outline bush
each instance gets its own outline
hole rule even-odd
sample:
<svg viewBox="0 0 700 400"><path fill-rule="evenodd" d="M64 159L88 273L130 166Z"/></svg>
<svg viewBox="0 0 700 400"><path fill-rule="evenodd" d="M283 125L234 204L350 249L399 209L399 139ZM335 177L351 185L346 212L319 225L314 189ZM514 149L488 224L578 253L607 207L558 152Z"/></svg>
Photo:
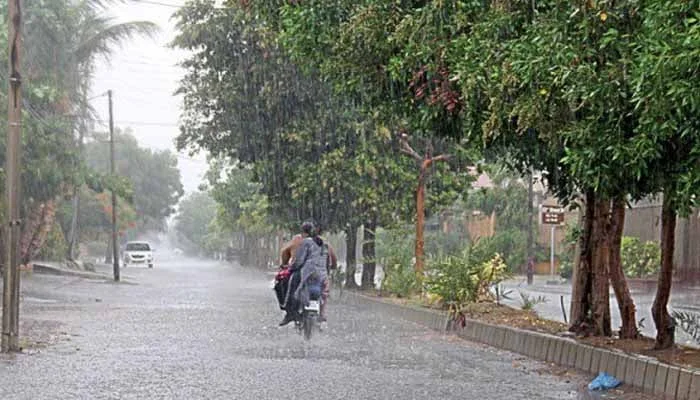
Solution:
<svg viewBox="0 0 700 400"><path fill-rule="evenodd" d="M448 233L445 233L441 231L427 231L425 235L425 254L428 256L440 257L450 255L458 255L464 247L469 241L468 233L464 228L462 224L456 224L454 229ZM415 235L411 235L413 240L415 239Z"/></svg>
<svg viewBox="0 0 700 400"><path fill-rule="evenodd" d="M400 298L404 298L409 297L418 291L418 283L415 271L412 263L406 263L396 262L384 266L384 277L382 281L381 289Z"/></svg>
<svg viewBox="0 0 700 400"><path fill-rule="evenodd" d="M406 231L398 230L378 230L376 240L377 244L376 249L376 256L379 263L383 268L384 274L381 287L382 290L399 297L408 297L418 290L418 284L414 268L413 257L414 251L412 247L413 242L411 237Z"/></svg>
<svg viewBox="0 0 700 400"><path fill-rule="evenodd" d="M67 250L67 244L60 226L58 223L54 223L51 229L48 233L45 241L42 247L40 248L36 258L40 260L51 261L63 260L66 256Z"/></svg>
<svg viewBox="0 0 700 400"><path fill-rule="evenodd" d="M621 248L621 259L624 271L627 276L641 278L653 275L659 272L660 266L661 251L659 245L650 241L643 244L637 237L623 237Z"/></svg>
<svg viewBox="0 0 700 400"><path fill-rule="evenodd" d="M574 264L572 261L565 260L567 261L561 261L559 270L561 278L568 280L572 278L573 274Z"/></svg>
<svg viewBox="0 0 700 400"><path fill-rule="evenodd" d="M494 236L482 239L479 244L484 246L489 254L498 254L502 256L506 264L511 272L519 271L527 262L527 233L523 231L514 229L511 229L499 232L496 232Z"/></svg>
<svg viewBox="0 0 700 400"><path fill-rule="evenodd" d="M521 230L512 229L498 232L494 236L486 238L480 240L480 245L486 247L489 254L498 254L502 256L511 273L517 273L525 270L527 263L527 233ZM544 260L549 259L548 249L537 246L533 249L535 260Z"/></svg>
<svg viewBox="0 0 700 400"><path fill-rule="evenodd" d="M466 304L480 301L493 300L493 294L490 290L491 286L496 285L508 277L508 268L501 256L489 252L489 247L479 242L465 248L460 255L435 258L428 260L428 269L429 273L426 280L426 288L429 293L439 296L445 304L449 305L451 309L457 309Z"/></svg>

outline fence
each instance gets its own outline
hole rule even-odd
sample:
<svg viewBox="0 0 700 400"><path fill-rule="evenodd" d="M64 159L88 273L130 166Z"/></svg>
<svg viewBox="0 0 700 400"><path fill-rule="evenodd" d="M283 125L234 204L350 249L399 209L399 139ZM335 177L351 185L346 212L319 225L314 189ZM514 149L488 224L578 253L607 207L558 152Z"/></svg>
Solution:
<svg viewBox="0 0 700 400"><path fill-rule="evenodd" d="M676 226L676 241L674 251L674 258L675 276L679 282L691 284L700 283L700 216L697 209L688 218L678 219ZM661 224L661 206L652 204L635 207L627 210L625 221L624 235L636 237L643 241L660 242Z"/></svg>
<svg viewBox="0 0 700 400"><path fill-rule="evenodd" d="M674 251L675 276L678 281L689 284L700 283L700 212L696 209L689 218L678 219L676 229L676 243ZM624 235L639 238L642 242L650 241L660 243L661 217L661 205L652 203L642 203L627 209L625 220ZM455 220L461 220L469 236L472 240L478 237L491 237L496 233L497 215L472 214L462 217L451 215L442 222L443 233L453 231L455 224ZM551 243L551 226L538 224L536 239L536 243L546 249L550 249ZM555 254L559 254L563 251L566 229L565 225L554 228ZM577 223L579 216L578 210L565 213L565 221L567 225Z"/></svg>

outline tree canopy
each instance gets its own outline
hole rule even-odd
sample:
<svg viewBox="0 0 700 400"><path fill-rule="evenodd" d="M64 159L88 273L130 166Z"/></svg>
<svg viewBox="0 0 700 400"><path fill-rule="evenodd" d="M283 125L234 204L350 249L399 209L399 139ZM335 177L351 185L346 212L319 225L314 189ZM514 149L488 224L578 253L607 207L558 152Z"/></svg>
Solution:
<svg viewBox="0 0 700 400"><path fill-rule="evenodd" d="M184 193L177 164L177 157L169 151L155 151L139 146L130 129L123 132L118 130L115 134L115 160L117 174L126 179L130 187L131 200L138 219L138 228L162 230L165 225L165 220L175 212L175 207ZM96 134L94 138L86 144L85 152L87 165L94 170L104 173L109 172L109 144L104 134Z"/></svg>
<svg viewBox="0 0 700 400"><path fill-rule="evenodd" d="M177 12L181 33L174 45L196 53L183 64L190 71L181 88L187 104L180 142L181 148L203 149L249 166L275 217L288 222L308 214L335 228L371 220L383 224L408 217L416 175L415 161L398 153L412 146L414 159L445 153L455 156L450 163L434 165L428 186L435 208L454 201L467 186L465 166L484 160L497 160L526 175L537 170L562 204L581 205L584 218L573 300L571 329L611 335L608 284L613 284L623 318L623 336L636 336L634 309L620 264L620 245L626 201L664 194L663 265L654 313L659 332L658 347L668 347L670 324L666 307L673 268L672 257L676 214L685 215L696 203L700 179L698 167L698 74L700 51L698 1L645 0L556 2L488 1L296 1L271 0L230 3L219 9L210 1L198 0Z"/></svg>

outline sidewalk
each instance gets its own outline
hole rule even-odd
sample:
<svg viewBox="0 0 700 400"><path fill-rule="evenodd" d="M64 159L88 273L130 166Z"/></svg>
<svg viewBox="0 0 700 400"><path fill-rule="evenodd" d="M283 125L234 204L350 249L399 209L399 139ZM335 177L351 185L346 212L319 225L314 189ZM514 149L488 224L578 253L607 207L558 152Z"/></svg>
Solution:
<svg viewBox="0 0 700 400"><path fill-rule="evenodd" d="M101 280L113 280L112 265L102 264L95 265L95 270L91 271L69 268L58 262L44 261L33 261L31 271L36 274L50 275L67 276L78 277L86 279ZM122 268L121 281L124 283L132 283L130 280L131 276L125 276Z"/></svg>
<svg viewBox="0 0 700 400"><path fill-rule="evenodd" d="M534 306L535 311L542 317L556 321L565 322L561 304L562 295L568 320L570 310L571 292L571 283L553 284L547 284L551 276L536 276L533 285L528 286L526 276L518 276L513 279L503 282L502 287L506 290L512 290L509 296L510 300L503 300L504 304L518 308L522 306L521 292L535 298L542 296L547 301ZM655 293L631 292L637 309L637 320L642 321L639 327L645 336L653 337L657 334L651 314L651 310ZM670 310L700 312L700 290L676 289L671 292ZM618 329L621 324L617 302L611 288L610 295L610 301L612 324L614 330ZM678 329L676 335L677 343L696 347L700 347L686 333Z"/></svg>

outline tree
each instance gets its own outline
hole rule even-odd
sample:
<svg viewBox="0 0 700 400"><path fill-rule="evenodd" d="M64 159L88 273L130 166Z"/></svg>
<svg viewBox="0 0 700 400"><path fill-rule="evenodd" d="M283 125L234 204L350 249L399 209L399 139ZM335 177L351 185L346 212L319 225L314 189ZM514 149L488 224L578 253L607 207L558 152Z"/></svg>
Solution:
<svg viewBox="0 0 700 400"><path fill-rule="evenodd" d="M272 215L281 225L296 226L302 219L313 218L328 231L345 230L349 248L354 248L355 233L361 224L369 227L392 223L407 212L406 205L414 202L411 180L402 179L412 167L410 160L397 157L399 143L384 123L365 114L353 96L336 95L315 65L289 62L303 58L302 52L313 48L284 49L285 33L272 31L245 7L214 8L212 2L196 2L178 12L180 34L174 43L178 47L199 53L183 64L190 70L181 90L185 95L185 123L178 141L181 148L205 149L217 157L225 157L252 168L256 180L269 201ZM428 199L445 201L448 192L436 192ZM436 175L453 175L452 169L436 169ZM353 276L354 259L347 261L349 278ZM375 258L367 246L366 261ZM347 257L353 257L355 252L349 251ZM443 179L444 188L449 179ZM365 282L373 280L367 275Z"/></svg>
<svg viewBox="0 0 700 400"><path fill-rule="evenodd" d="M415 255L416 260L415 267L419 282L422 282L424 274L424 229L425 207L425 193L427 176L433 163L449 160L450 155L446 154L434 155L430 145L423 156L417 153L409 144L407 137L402 136L402 152L413 158L416 162L418 167L418 180L416 192L416 232Z"/></svg>
<svg viewBox="0 0 700 400"><path fill-rule="evenodd" d="M311 1L302 3L267 2L257 11L267 16L269 24L278 30L284 52L305 71L316 73L333 83L337 95L356 99L356 108L362 117L389 131L407 131L418 140L438 136L449 136L460 129L459 106L455 89L446 79L446 68L442 65L438 50L429 52L421 60L412 58L415 43L407 40L411 33L435 26L401 24L410 17L412 12L420 13L420 8L407 2L390 3L382 2L331 2ZM418 188L398 191L390 190L391 195L368 210L386 207L398 192L410 200L411 210L415 210L425 187L420 178ZM445 169L434 169L441 175L459 177L452 188L458 192L466 186L468 175L459 173L464 164L463 152L459 152L456 162ZM382 148L385 143L372 138L366 141L367 145ZM447 196L431 196L444 202L439 205L450 204ZM390 156L377 161L376 165L388 165ZM424 212L412 212L412 217L417 216L419 226ZM370 286L372 281L369 275L362 279L366 286ZM417 268L421 268L422 256L417 253ZM386 26L397 28L386 36ZM371 217L366 220L382 222L382 218ZM420 254L421 240L418 234L417 249ZM373 271L372 265L366 265L365 271ZM424 167L419 178L427 175ZM268 11L276 5L278 11ZM410 167L416 161L408 159ZM370 228L378 224L369 222ZM400 149L406 146L399 141ZM433 145L427 139L428 147ZM444 194L455 193L448 190Z"/></svg>
<svg viewBox="0 0 700 400"><path fill-rule="evenodd" d="M670 348L675 342L675 325L667 309L672 283L676 220L678 215L687 217L700 191L700 174L698 153L700 125L697 116L700 109L700 85L695 78L700 71L700 35L698 10L700 6L699 2L643 1L644 11L642 29L635 51L633 75L635 84L634 103L640 117L638 132L633 144L638 151L638 156L647 166L645 178L653 190L663 192L661 240L662 254L657 293L652 307L652 315L657 328L656 349Z"/></svg>
<svg viewBox="0 0 700 400"><path fill-rule="evenodd" d="M76 38L70 49L74 62L71 68L76 77L75 87L76 93L74 109L78 117L76 145L79 156L82 161L84 149L83 145L84 139L92 118L92 111L89 106L87 97L94 73L95 63L98 58L109 59L116 47L137 35L150 36L156 31L156 26L152 23L144 21L135 21L115 24L114 19L101 15L102 8L112 1L103 2L98 0L82 0L75 4L76 13L79 17L71 36ZM67 259L74 258L75 247L77 243L79 225L80 205L79 186L84 175L77 174L73 187L72 200L72 216L68 238Z"/></svg>
<svg viewBox="0 0 700 400"><path fill-rule="evenodd" d="M271 207L267 196L263 194L261 184L254 182L253 169L238 165L231 165L225 160L210 160L210 169L207 174L209 192L217 203L217 214L213 222L210 226L210 234L212 238L217 238L221 244L224 236L230 244L232 238L239 235L242 249L241 262L245 264L266 264L272 256L270 247L276 247L277 234L280 225L272 217Z"/></svg>
<svg viewBox="0 0 700 400"><path fill-rule="evenodd" d="M129 129L123 133L117 129L115 136L116 147L115 154L116 171L130 182L133 195L133 206L138 218L138 229L145 229L164 230L165 220L174 213L176 205L184 192L179 171L177 167L177 157L169 151L156 151L140 147ZM94 139L86 144L85 151L87 165L96 171L109 171L109 151L105 134L96 134Z"/></svg>
<svg viewBox="0 0 700 400"><path fill-rule="evenodd" d="M179 205L179 210L175 220L175 229L181 237L185 239L185 243L192 244L185 249L194 254L205 250L207 245L206 238L210 224L214 220L217 210L217 205L213 198L206 192L196 192L189 195L182 200Z"/></svg>
<svg viewBox="0 0 700 400"><path fill-rule="evenodd" d="M633 304L619 265L619 236L622 229L612 229L614 218L624 217L624 208L618 208L627 197L638 198L649 192L640 178L643 167L634 163L635 153L628 140L635 135L636 118L631 101L632 87L629 73L633 38L639 27L639 17L633 10L634 2L569 3L543 2L534 3L492 2L475 9L475 22L468 26L468 33L455 40L450 52L461 84L467 119L463 124L470 129L466 133L486 141L486 152L506 152L516 168L525 173L533 169L542 171L551 191L564 203L580 203L584 208L584 227L574 282L571 329L605 335L611 334L608 297L608 265L615 273L612 282L621 307L623 336L632 337L637 335ZM617 204L616 212L612 212L612 204Z"/></svg>
<svg viewBox="0 0 700 400"><path fill-rule="evenodd" d="M23 123L25 128L22 178L23 194L22 215L26 217L22 232L22 260L27 262L37 254L54 223L54 217L63 197L87 179L89 174L82 164L75 141L74 134L82 124L84 113L77 112L85 107L85 94L90 81L91 58L97 54L106 54L113 45L135 33L153 32L153 25L148 23L119 24L108 26L109 19L99 16L103 2L84 0L79 2L65 1L53 1L45 4L29 3L24 11L25 20L24 39L26 52L23 63L25 93L23 105L26 111ZM0 9L6 13L6 3ZM7 37L2 35L0 41L6 41Z"/></svg>
<svg viewBox="0 0 700 400"><path fill-rule="evenodd" d="M498 253L502 256L512 271L522 270L530 256L534 257L532 243L528 243L528 238L534 238L536 226L530 218L534 211L530 197L528 185L521 178L519 173L511 170L500 161L479 166L478 171L487 173L495 186L491 188L483 188L470 192L460 206L460 210L470 212L478 209L485 215L496 214L495 236L489 240Z"/></svg>

